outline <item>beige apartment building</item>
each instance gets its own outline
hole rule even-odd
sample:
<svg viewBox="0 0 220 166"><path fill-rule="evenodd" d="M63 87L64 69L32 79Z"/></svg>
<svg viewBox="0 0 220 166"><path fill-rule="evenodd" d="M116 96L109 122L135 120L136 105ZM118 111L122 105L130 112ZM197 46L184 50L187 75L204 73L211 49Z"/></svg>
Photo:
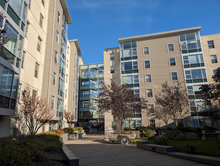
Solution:
<svg viewBox="0 0 220 166"><path fill-rule="evenodd" d="M189 126L202 127L206 125L210 125L210 121L206 118L202 117L199 113L195 114L193 111L203 104L201 92L199 92L199 87L203 84L212 83L212 76L217 68L219 67L219 63L218 58L220 58L220 35L218 34L203 36L200 37L200 31L201 27L196 27L194 28L190 28L165 32L131 37L118 39L120 46L119 48L104 49L104 78L106 84L110 84L111 80L122 83L128 83L129 85L137 96L146 98L148 101L149 109L154 108L154 97L156 93L160 92L162 83L166 81L171 85L177 80L183 83L183 86L188 90L189 99L193 99L193 102L190 102L190 107L186 110L189 113L180 121L179 126ZM149 126L164 127L166 123L151 116L146 110L142 110L141 114L138 114L133 118L132 127L139 126ZM117 121L112 124L114 129L119 132L119 125ZM109 119L111 119L111 115L107 115L105 122L110 125ZM173 121L169 121L169 126L174 127ZM124 122L124 127L128 127L128 122ZM218 122L215 127L220 128L220 124ZM106 130L110 126L106 125Z"/></svg>
<svg viewBox="0 0 220 166"><path fill-rule="evenodd" d="M17 101L19 101L20 93L27 88L32 92L32 96L36 94L46 100L51 106L52 111L54 112L54 116L51 122L38 130L41 132L68 127L63 115L64 110L68 111L75 115L75 122L77 121L78 111L78 92L79 70L79 65L83 61L78 57L82 55L78 40L68 40L67 36L68 32L68 24L72 24L71 17L65 0L31 0L30 3L25 0L18 0L14 1L15 5L13 6L13 0L8 3L5 2L4 4L0 3L6 10L6 12L10 5L15 8L11 11L16 11L16 7L20 4L25 13L26 11L25 18L21 13L21 18L19 24L24 33L18 28L21 32L21 37L17 40L22 42L21 38L24 39L24 46L21 44L17 46L18 50L15 54L20 54L16 61L20 60L20 64L17 62L13 62L17 68L12 69L18 73L18 80L20 76L19 86L14 90L18 93L17 97ZM0 134L3 136L24 134L28 134L30 132L23 126L24 121L19 120L19 105L18 103L10 115L3 116L3 120L0 121L0 126L5 130L4 134ZM10 103L12 103L14 97L12 97ZM7 19L13 23L10 18ZM0 119L1 119L1 110L0 112ZM7 106L11 108L13 106Z"/></svg>

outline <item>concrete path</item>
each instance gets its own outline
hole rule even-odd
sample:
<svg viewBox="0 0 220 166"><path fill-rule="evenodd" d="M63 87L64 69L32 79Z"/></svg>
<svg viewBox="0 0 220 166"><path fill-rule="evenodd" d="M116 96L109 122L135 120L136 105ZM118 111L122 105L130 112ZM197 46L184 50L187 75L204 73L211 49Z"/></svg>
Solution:
<svg viewBox="0 0 220 166"><path fill-rule="evenodd" d="M68 147L80 160L80 166L208 166L205 164L199 163L187 160L177 158L145 150L139 149L133 146L126 146L120 145L106 144L102 143L104 135L97 135L91 134L86 136L86 138L77 140L70 141L64 142Z"/></svg>

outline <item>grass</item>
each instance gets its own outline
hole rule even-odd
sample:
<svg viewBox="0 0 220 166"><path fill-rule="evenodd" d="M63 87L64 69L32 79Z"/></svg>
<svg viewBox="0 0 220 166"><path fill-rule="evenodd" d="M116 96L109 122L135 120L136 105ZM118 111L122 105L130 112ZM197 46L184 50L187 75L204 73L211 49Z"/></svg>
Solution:
<svg viewBox="0 0 220 166"><path fill-rule="evenodd" d="M220 149L218 149L218 144L216 140L168 140L168 145L174 147L175 151L186 152L184 147L183 146L187 144L193 145L197 147L197 150L193 153L197 154L213 156L217 156L220 157ZM151 143L149 144L153 144L153 140L151 139L135 139L130 141L132 142L130 143L136 144L137 141L147 141L147 140Z"/></svg>

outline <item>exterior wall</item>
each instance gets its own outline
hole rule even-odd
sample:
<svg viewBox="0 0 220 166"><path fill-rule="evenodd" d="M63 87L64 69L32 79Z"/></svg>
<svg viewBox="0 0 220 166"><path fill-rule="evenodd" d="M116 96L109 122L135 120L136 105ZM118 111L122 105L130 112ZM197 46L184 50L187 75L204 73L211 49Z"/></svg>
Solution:
<svg viewBox="0 0 220 166"><path fill-rule="evenodd" d="M206 67L207 76L208 82L209 84L214 83L212 79L213 74L214 76L213 70L216 70L219 66L220 68L220 34L215 34L211 35L201 36L202 44L204 59ZM217 63L212 63L210 56L212 55L216 55L217 59ZM208 41L214 41L214 44L215 48L209 48L208 43ZM216 126L219 130L220 126L220 121L218 121Z"/></svg>
<svg viewBox="0 0 220 166"><path fill-rule="evenodd" d="M121 73L120 66L120 55L119 48L111 48L109 49L105 49L104 52L104 82L106 85L110 85L112 80L119 84L121 83L121 76L120 71ZM111 113L105 113L105 132L107 132L109 128L112 128L113 116L112 117ZM116 67L115 68L115 73L111 73L110 68L112 66ZM110 58L110 54L114 54L114 60L111 60ZM116 131L117 130L120 128L116 127Z"/></svg>
<svg viewBox="0 0 220 166"><path fill-rule="evenodd" d="M0 113L0 136L9 136L10 121L10 117L15 115L16 104L17 94L19 83L20 73L21 61L23 57L23 53L24 41L26 28L27 17L26 19L27 14L27 10L28 0L22 0L15 4L13 0L9 1L11 2L1 1L0 6L1 13L0 18L0 30L4 29L6 31L1 39L0 54ZM10 17L13 12L17 17Z"/></svg>
<svg viewBox="0 0 220 166"><path fill-rule="evenodd" d="M178 81L183 82L182 86L186 87L185 81L182 63L182 59L181 54L179 50L179 37L178 35L174 35L172 36L168 36L161 38L160 37L156 38L143 40L137 40L138 62L139 76L140 92L140 96L145 98L148 100L148 104L153 104L155 107L154 102L155 104L154 98L155 94L161 91L161 83L167 81L169 85L171 85L176 82L171 80L171 72L177 72L178 76ZM145 111L147 110L142 110L142 125L145 126L149 126L150 124L150 120L153 118ZM164 122L156 119L154 124L158 127L161 127L166 126ZM152 89L153 93L153 97L148 99L146 91L148 89ZM169 59L171 58L175 58L176 62L176 66L170 66ZM168 49L168 44L173 44L174 46L174 51L169 53ZM143 50L144 47L149 47L149 53L148 55L144 55ZM146 82L145 77L145 75L147 75L150 74L151 76L151 82ZM145 68L145 61L150 61L150 68ZM171 123L171 121L168 122Z"/></svg>

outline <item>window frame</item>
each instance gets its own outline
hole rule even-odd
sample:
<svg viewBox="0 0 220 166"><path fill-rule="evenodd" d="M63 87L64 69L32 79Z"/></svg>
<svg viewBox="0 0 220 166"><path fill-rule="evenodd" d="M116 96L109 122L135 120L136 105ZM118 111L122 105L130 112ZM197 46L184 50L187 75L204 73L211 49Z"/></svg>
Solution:
<svg viewBox="0 0 220 166"><path fill-rule="evenodd" d="M113 61L114 60L114 54L111 54L110 55L110 60ZM111 56L112 55L113 55L113 57Z"/></svg>
<svg viewBox="0 0 220 166"><path fill-rule="evenodd" d="M54 71L53 76L53 85L56 85L56 73Z"/></svg>
<svg viewBox="0 0 220 166"><path fill-rule="evenodd" d="M39 63L35 62L35 71L34 69L35 73L34 71L34 77L37 78L38 78L39 71L39 67L40 67ZM36 69L37 66L37 71Z"/></svg>
<svg viewBox="0 0 220 166"><path fill-rule="evenodd" d="M215 48L214 40L209 40L211 41L207 41L208 45L209 50L210 49ZM211 44L209 44L209 42L214 42Z"/></svg>
<svg viewBox="0 0 220 166"><path fill-rule="evenodd" d="M177 81L178 81L178 77L178 72L171 72L171 81ZM176 78L177 76L177 79L175 80L173 80L173 78L172 73L176 73L177 74Z"/></svg>
<svg viewBox="0 0 220 166"><path fill-rule="evenodd" d="M217 55L210 55L211 63L213 63L211 64L218 63L217 56ZM215 59L213 61L211 57L214 57L215 56Z"/></svg>
<svg viewBox="0 0 220 166"><path fill-rule="evenodd" d="M42 5L45 6L45 1L43 0L41 0Z"/></svg>
<svg viewBox="0 0 220 166"><path fill-rule="evenodd" d="M44 18L42 14L43 13L40 13L40 17L39 24L42 29L43 26L43 22Z"/></svg>
<svg viewBox="0 0 220 166"><path fill-rule="evenodd" d="M41 44L42 40L38 35L37 48L38 52L41 52Z"/></svg>
<svg viewBox="0 0 220 166"><path fill-rule="evenodd" d="M149 47L143 47L143 56L144 55L149 55ZM145 50L144 49L147 48L147 52L146 50L147 53L145 54Z"/></svg>
<svg viewBox="0 0 220 166"><path fill-rule="evenodd" d="M110 72L111 74L115 73L115 67L114 66L110 66ZM114 71L112 72L112 71ZM113 70L112 70L113 69Z"/></svg>
<svg viewBox="0 0 220 166"><path fill-rule="evenodd" d="M55 107L55 97L56 96L52 95L51 108L53 111Z"/></svg>
<svg viewBox="0 0 220 166"><path fill-rule="evenodd" d="M177 66L176 59L174 56L173 58L169 58L169 62L169 66ZM174 61L175 65L171 65L172 62L170 60L173 59L174 57Z"/></svg>
<svg viewBox="0 0 220 166"><path fill-rule="evenodd" d="M148 99L149 98L153 98L153 89L146 89L146 95ZM147 91L150 90L151 90L152 96L149 97L148 95L149 93Z"/></svg>
<svg viewBox="0 0 220 166"><path fill-rule="evenodd" d="M146 60L148 61L144 61L144 67L146 69L147 69L151 68L150 61L151 60ZM146 63L145 65L146 62L149 62L149 67L146 67Z"/></svg>
<svg viewBox="0 0 220 166"><path fill-rule="evenodd" d="M59 33L57 29L56 34L56 42L59 43Z"/></svg>
<svg viewBox="0 0 220 166"><path fill-rule="evenodd" d="M148 75L145 75L145 82L147 83L151 83L152 81L152 79L151 74L146 74ZM147 79L151 81L147 81L146 76L151 76L150 77L150 79Z"/></svg>
<svg viewBox="0 0 220 166"><path fill-rule="evenodd" d="M172 43L168 44L167 45L168 52L174 52L176 50L174 48L174 44ZM172 49L174 50L170 50L169 45L172 45L173 46Z"/></svg>

